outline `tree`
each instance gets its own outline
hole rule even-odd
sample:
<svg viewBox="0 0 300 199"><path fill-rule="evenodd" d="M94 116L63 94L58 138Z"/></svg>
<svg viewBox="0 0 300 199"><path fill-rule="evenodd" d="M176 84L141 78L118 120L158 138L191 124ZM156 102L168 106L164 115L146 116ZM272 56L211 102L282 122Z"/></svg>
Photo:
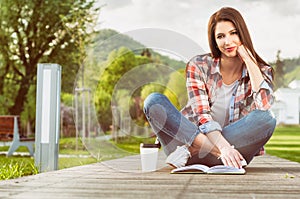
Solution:
<svg viewBox="0 0 300 199"><path fill-rule="evenodd" d="M27 100L27 96L31 86L35 84L36 78L37 64L41 62L52 62L61 64L63 66L62 77L62 90L72 92L74 80L79 68L81 47L74 38L81 38L84 42L88 36L87 32L86 25L94 20L93 16L100 8L94 8L95 0L66 0L62 1L58 0L23 0L21 1L1 0L0 11L0 53L2 58L0 78L0 95L12 100L9 102L5 101L9 114L20 115L23 110Z"/></svg>
<svg viewBox="0 0 300 199"><path fill-rule="evenodd" d="M185 69L180 69L177 71L173 72L170 76L169 83L168 81L167 87L164 93L170 100L175 107L180 110L187 102L187 93L186 88L185 73Z"/></svg>
<svg viewBox="0 0 300 199"><path fill-rule="evenodd" d="M284 63L285 62L281 61L280 56L281 51L279 50L278 49L276 57L277 59L276 58L275 69L275 77L274 79L275 89L282 87L283 87L287 86L285 84L284 78L285 72L284 67Z"/></svg>
<svg viewBox="0 0 300 199"><path fill-rule="evenodd" d="M141 92L141 96L142 100L145 100L150 94L155 92L163 94L165 91L166 87L162 85L154 83L150 83L150 84L145 85L142 90Z"/></svg>
<svg viewBox="0 0 300 199"><path fill-rule="evenodd" d="M136 66L138 62L133 52L126 48L122 47L117 50L112 51L109 55L107 61L107 67L101 75L95 97L95 102L97 109L100 123L103 130L107 131L112 123L112 119L111 104L115 104L118 102L112 102L112 95L115 87L118 82L123 75L128 71Z"/></svg>

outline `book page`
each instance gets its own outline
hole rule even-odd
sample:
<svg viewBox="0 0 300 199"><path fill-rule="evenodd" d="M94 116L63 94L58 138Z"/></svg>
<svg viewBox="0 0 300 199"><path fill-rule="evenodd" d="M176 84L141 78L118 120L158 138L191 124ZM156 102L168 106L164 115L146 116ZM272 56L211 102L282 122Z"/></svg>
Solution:
<svg viewBox="0 0 300 199"><path fill-rule="evenodd" d="M207 172L209 174L244 174L246 173L245 169L241 168L241 169L233 167L221 165L218 165L214 166L208 169Z"/></svg>
<svg viewBox="0 0 300 199"><path fill-rule="evenodd" d="M204 165L198 164L193 164L195 165L190 165L183 167L177 168L172 170L171 173L206 173L209 168L210 167L208 167Z"/></svg>

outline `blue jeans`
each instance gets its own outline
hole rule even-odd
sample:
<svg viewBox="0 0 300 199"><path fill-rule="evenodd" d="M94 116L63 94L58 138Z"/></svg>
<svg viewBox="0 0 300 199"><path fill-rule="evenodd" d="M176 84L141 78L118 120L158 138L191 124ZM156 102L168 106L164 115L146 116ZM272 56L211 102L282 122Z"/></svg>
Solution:
<svg viewBox="0 0 300 199"><path fill-rule="evenodd" d="M198 126L197 126L182 115L171 103L166 96L158 93L153 93L148 96L144 102L144 112L153 130L163 147L165 154L168 155L177 149L175 147L185 145L191 146L195 138L200 132ZM230 124L222 129L222 134L224 138L240 152L249 164L253 158L272 136L276 124L276 120L270 111L254 110L246 116L235 122ZM188 160L187 164L196 164L194 163L204 164L210 166L221 164L223 163L208 151L205 156L194 155Z"/></svg>

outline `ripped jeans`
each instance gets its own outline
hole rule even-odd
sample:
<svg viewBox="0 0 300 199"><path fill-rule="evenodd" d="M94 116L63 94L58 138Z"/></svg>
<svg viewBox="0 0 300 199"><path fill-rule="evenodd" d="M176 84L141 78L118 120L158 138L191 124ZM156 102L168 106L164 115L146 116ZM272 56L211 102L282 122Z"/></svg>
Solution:
<svg viewBox="0 0 300 199"><path fill-rule="evenodd" d="M165 154L168 155L177 149L175 147L185 145L191 146L195 138L200 132L198 126L197 126L182 115L171 103L166 96L158 93L153 93L148 96L144 102L144 112L153 130L163 147ZM225 139L239 151L246 160L248 164L264 145L265 145L272 135L276 124L276 120L270 111L254 110L244 117L237 121L226 126L222 130L222 134ZM194 155L188 160L187 165L196 163L203 164L210 166L222 164L223 163L209 152L208 150L205 156Z"/></svg>

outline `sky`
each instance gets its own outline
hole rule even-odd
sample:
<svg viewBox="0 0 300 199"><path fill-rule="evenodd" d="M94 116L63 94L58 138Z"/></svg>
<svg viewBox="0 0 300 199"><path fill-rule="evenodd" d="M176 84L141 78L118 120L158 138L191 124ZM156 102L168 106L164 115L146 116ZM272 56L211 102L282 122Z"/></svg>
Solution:
<svg viewBox="0 0 300 199"><path fill-rule="evenodd" d="M102 6L99 17L98 24L99 29L109 28L125 34L130 35L134 39L143 43L143 39L150 36L142 30L155 30L153 34L157 34L156 42L162 43L167 40L170 36L175 39L171 43L177 43L177 48L188 48L189 44L184 46L179 41L190 41L191 47L195 42L205 52L209 52L207 36L207 24L210 16L222 7L227 6L235 8L242 14L250 32L254 46L258 54L264 59L269 62L276 61L277 50L281 50L280 58L295 58L300 56L300 1L296 0L98 0L97 4ZM190 54L199 54L195 47ZM141 38L140 35L148 35Z"/></svg>

